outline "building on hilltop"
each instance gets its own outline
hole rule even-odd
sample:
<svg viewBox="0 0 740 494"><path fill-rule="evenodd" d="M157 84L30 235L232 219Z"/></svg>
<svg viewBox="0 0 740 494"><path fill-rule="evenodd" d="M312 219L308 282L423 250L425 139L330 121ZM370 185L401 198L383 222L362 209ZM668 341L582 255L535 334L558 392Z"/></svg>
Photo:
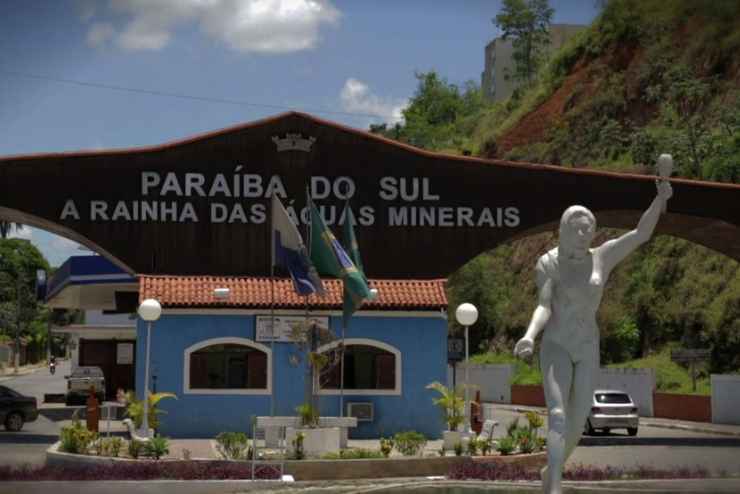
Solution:
<svg viewBox="0 0 740 494"><path fill-rule="evenodd" d="M505 40L499 36L486 46L484 51L485 55L484 68L481 77L481 86L483 97L489 101L500 101L510 98L517 86L517 82L509 76L514 71L513 50L512 39ZM548 47L548 54L560 49L571 37L588 27L584 25L562 24L551 24L550 29L550 43Z"/></svg>

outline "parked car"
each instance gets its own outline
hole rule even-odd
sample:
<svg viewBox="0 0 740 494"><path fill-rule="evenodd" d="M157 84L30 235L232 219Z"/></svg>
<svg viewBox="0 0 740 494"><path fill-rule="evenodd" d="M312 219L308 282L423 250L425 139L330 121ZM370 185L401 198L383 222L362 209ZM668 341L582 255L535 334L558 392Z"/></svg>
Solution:
<svg viewBox="0 0 740 494"><path fill-rule="evenodd" d="M25 396L16 391L4 386L0 386L0 420L8 431L20 431L25 423L34 421L38 418L37 398Z"/></svg>
<svg viewBox="0 0 740 494"><path fill-rule="evenodd" d="M90 394L91 387L93 387L100 403L105 399L105 378L101 368L92 366L84 366L75 368L70 375L66 376L67 382L67 391L65 401L66 405L84 404Z"/></svg>
<svg viewBox="0 0 740 494"><path fill-rule="evenodd" d="M638 408L627 392L615 390L596 390L593 395L593 401L590 414L586 422L584 434L591 435L597 430L601 430L607 434L613 429L626 429L630 436L635 436L638 431L639 419Z"/></svg>

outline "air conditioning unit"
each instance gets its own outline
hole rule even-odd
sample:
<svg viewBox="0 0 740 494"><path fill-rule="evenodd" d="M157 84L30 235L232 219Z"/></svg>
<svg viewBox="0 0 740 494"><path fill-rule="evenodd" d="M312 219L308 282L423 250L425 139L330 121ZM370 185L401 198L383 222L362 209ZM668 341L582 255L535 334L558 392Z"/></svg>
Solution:
<svg viewBox="0 0 740 494"><path fill-rule="evenodd" d="M359 422L372 422L374 419L374 404L371 402L356 402L352 403L347 403L347 415L351 417L356 417Z"/></svg>

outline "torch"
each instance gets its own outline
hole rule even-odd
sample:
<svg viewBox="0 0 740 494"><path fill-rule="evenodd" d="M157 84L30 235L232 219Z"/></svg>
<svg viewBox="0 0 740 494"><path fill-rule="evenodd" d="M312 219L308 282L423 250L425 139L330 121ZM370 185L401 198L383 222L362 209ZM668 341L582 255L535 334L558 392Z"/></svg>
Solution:
<svg viewBox="0 0 740 494"><path fill-rule="evenodd" d="M673 160L671 154L661 154L658 159L657 166L657 171L659 178L659 180L663 181L667 180L670 176L672 172L673 168ZM662 213L665 213L667 209L667 201L664 201L662 207Z"/></svg>

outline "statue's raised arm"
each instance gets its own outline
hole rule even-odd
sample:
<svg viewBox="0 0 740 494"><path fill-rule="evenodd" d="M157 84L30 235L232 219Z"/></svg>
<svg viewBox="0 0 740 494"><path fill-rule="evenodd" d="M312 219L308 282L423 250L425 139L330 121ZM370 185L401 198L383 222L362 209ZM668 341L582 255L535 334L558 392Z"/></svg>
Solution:
<svg viewBox="0 0 740 494"><path fill-rule="evenodd" d="M670 175L673 164L671 155L663 154L658 161L658 168L660 179L656 180L657 193L655 198L642 216L636 228L617 238L606 242L597 249L604 265L604 270L607 274L625 257L651 238L661 213L665 211L668 201L672 195L672 186L666 179Z"/></svg>

